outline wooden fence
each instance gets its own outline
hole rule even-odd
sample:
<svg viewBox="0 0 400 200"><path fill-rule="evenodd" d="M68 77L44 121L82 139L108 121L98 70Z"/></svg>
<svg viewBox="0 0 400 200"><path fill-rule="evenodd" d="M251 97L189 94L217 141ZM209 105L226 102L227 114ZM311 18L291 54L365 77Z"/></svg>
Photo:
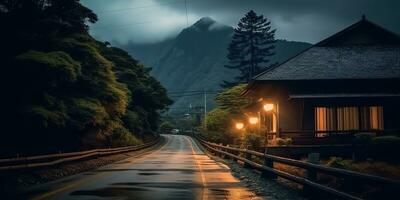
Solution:
<svg viewBox="0 0 400 200"><path fill-rule="evenodd" d="M139 150L152 146L156 144L161 140L159 136L152 141L141 145L124 147L115 148L97 149L85 151L65 153L54 154L23 157L3 159L0 159L0 172L4 171L17 170L31 169L35 168L48 167L68 162L97 157L110 155Z"/></svg>
<svg viewBox="0 0 400 200"><path fill-rule="evenodd" d="M258 169L262 172L262 176L272 178L281 177L299 184L303 186L303 190L308 192L313 191L322 191L331 196L342 199L359 200L362 198L336 189L317 182L317 175L320 174L330 175L341 179L350 180L359 183L367 184L382 188L387 192L386 195L391 194L397 194L400 189L400 181L361 173L337 168L334 168L308 162L281 157L267 154L245 149L236 148L208 142L196 136L194 137L207 149L217 154L235 159L243 162L245 167L250 167ZM303 169L306 171L306 176L304 177L294 175L274 168L274 163L279 163ZM253 157L261 158L264 162L262 164L254 161Z"/></svg>

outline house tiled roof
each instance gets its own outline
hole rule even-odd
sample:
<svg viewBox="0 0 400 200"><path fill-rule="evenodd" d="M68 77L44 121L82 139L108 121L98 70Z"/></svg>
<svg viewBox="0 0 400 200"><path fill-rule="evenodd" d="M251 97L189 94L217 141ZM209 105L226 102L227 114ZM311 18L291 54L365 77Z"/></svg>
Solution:
<svg viewBox="0 0 400 200"><path fill-rule="evenodd" d="M318 43L283 63L268 70L254 77L253 80L258 81L281 80L306 80L329 79L370 79L393 78L400 78L400 37L393 33L363 18L362 20Z"/></svg>
<svg viewBox="0 0 400 200"><path fill-rule="evenodd" d="M400 46L357 46L335 47L324 47L314 46L309 49L278 66L255 77L255 80L301 80L324 79L358 79L393 78L400 78Z"/></svg>

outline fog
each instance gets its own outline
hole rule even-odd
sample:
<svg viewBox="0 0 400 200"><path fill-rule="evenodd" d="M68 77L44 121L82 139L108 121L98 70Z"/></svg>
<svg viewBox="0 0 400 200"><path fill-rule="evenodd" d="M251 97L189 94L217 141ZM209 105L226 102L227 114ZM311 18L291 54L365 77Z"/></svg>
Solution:
<svg viewBox="0 0 400 200"><path fill-rule="evenodd" d="M248 11L252 9L268 18L277 30L276 36L283 39L308 42L314 43L359 20L364 13L369 20L379 24L395 32L400 34L400 1L396 0L332 0L328 1L316 0L193 0L175 0L82 0L83 4L93 10L99 16L99 21L91 27L91 32L98 40L116 41L120 43L131 41L135 43L147 43L159 41L177 34L184 28L192 24L202 17L208 16L223 24L235 26L241 17Z"/></svg>

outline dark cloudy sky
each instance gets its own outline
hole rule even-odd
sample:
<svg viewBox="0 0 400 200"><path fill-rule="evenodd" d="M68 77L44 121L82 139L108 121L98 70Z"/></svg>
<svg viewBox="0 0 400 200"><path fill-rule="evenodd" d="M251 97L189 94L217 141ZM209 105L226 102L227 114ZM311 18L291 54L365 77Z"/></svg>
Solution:
<svg viewBox="0 0 400 200"><path fill-rule="evenodd" d="M399 34L400 30L400 0L187 0L188 21L190 25L202 17L208 16L223 24L235 26L240 18L248 11L252 9L270 19L277 30L277 38L314 43L344 28L360 19L362 14L366 15L368 19ZM175 35L187 26L185 0L82 0L83 4L95 11L99 17L99 22L91 26L91 32L96 38L101 40L125 42L129 40L138 43L156 42Z"/></svg>

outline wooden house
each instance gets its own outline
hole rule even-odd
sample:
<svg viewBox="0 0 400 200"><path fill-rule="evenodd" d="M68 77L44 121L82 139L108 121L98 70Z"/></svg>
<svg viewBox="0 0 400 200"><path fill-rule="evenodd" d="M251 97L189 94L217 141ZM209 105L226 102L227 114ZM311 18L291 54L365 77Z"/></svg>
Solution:
<svg viewBox="0 0 400 200"><path fill-rule="evenodd" d="M325 39L286 61L254 77L243 95L252 97L258 101L259 110L266 116L265 124L269 135L285 138L292 138L295 144L306 144L339 143L348 142L356 133L365 132L377 134L383 134L400 130L400 37L363 17L360 21ZM263 112L262 106L267 106Z"/></svg>

